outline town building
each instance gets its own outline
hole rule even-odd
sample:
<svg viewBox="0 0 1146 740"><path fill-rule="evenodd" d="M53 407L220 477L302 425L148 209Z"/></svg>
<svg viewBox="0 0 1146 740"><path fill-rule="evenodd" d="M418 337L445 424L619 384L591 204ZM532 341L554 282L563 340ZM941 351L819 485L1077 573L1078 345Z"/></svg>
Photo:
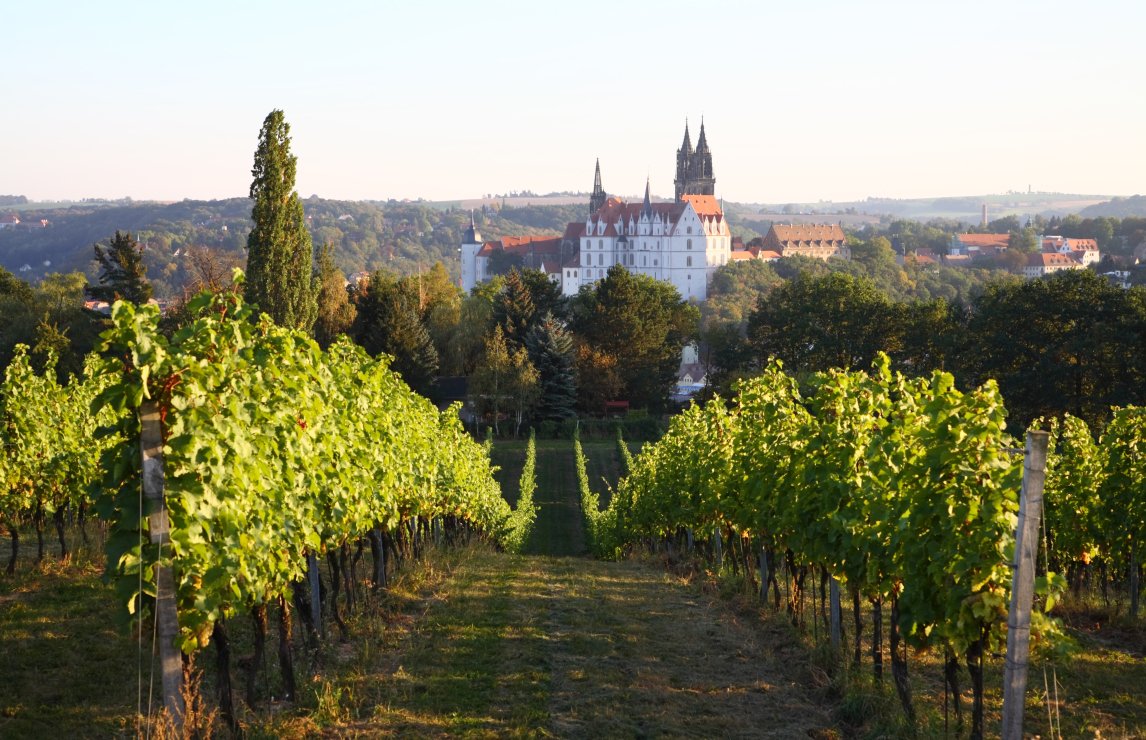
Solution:
<svg viewBox="0 0 1146 740"><path fill-rule="evenodd" d="M1041 248L1044 253L1057 253L1071 257L1079 262L1084 267L1101 262L1101 255L1096 240L1092 239L1070 238L1054 235L1048 235L1041 238Z"/></svg>
<svg viewBox="0 0 1146 740"><path fill-rule="evenodd" d="M731 259L732 236L719 201L715 197L712 158L702 122L696 149L692 148L687 122L682 147L676 151L675 201L654 203L647 180L643 202L633 204L607 194L602 185L599 160L594 172L594 185L585 222L570 223L561 237L510 237L489 241L483 240L472 220L461 245L462 288L467 291L493 276L498 261L513 257L527 267L542 270L561 287L563 295L571 295L601 279L613 265L622 265L631 271L671 283L685 300L705 301L710 274Z"/></svg>
<svg viewBox="0 0 1146 740"><path fill-rule="evenodd" d="M849 260L851 255L842 227L838 224L773 224L764 238L762 249L776 253L783 257L802 256L824 260L835 258Z"/></svg>
<svg viewBox="0 0 1146 740"><path fill-rule="evenodd" d="M1077 259L1072 256L1055 252L1043 252L1028 255L1026 263L1022 269L1023 276L1029 278L1040 278L1064 270L1075 270L1084 269L1084 265Z"/></svg>

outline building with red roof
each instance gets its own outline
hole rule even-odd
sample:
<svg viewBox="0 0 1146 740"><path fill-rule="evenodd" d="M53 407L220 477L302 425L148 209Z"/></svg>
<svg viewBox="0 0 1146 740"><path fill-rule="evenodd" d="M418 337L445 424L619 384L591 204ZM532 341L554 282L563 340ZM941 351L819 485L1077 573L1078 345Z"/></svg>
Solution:
<svg viewBox="0 0 1146 740"><path fill-rule="evenodd" d="M599 162L596 167L588 214L584 222L570 223L561 237L508 237L491 241L484 241L472 221L461 246L462 262L462 288L468 290L492 277L491 261L498 252L518 257L523 265L545 271L569 296L605 277L608 269L615 265L674 284L683 298L702 302L707 297L707 283L713 271L731 260L732 236L719 201L713 194L711 155L702 123L696 151L691 148L686 124L684 146L677 152L678 172L676 187L683 190L674 202L653 202L647 181L643 202L629 203L618 197L609 197L602 187Z"/></svg>

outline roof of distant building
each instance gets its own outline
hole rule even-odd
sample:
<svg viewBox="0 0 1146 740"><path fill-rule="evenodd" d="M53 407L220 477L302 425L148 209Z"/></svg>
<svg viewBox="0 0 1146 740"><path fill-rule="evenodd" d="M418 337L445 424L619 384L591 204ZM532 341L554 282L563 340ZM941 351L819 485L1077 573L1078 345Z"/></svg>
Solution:
<svg viewBox="0 0 1146 740"><path fill-rule="evenodd" d="M955 239L965 247L1008 247L1010 242L1010 234L980 233L967 233L965 234L956 234Z"/></svg>

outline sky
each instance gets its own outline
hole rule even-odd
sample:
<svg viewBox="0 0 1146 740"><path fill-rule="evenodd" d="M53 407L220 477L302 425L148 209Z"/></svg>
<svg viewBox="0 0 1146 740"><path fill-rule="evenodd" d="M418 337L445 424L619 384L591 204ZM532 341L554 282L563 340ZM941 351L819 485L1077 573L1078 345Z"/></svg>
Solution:
<svg viewBox="0 0 1146 740"><path fill-rule="evenodd" d="M247 195L259 129L269 111L282 108L290 127L300 195L353 200L417 199L452 200L513 191L589 191L597 157L608 192L637 197L649 179L654 194L672 196L675 160L687 119L694 139L702 116L713 155L717 195L736 202L778 203L951 196L1028 190L1122 196L1146 192L1146 93L1141 33L1146 26L1146 3L1136 1L836 2L831 0L498 2L197 0L189 3L42 0L7 4L0 47L0 192L41 200L132 197L138 200L215 199Z"/></svg>

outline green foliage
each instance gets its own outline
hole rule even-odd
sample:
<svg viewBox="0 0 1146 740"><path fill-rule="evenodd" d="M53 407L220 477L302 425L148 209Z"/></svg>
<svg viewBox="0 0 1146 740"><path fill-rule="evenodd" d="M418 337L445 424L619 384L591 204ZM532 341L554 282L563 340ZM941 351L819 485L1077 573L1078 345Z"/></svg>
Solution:
<svg viewBox="0 0 1146 740"><path fill-rule="evenodd" d="M314 333L316 340L323 349L328 348L338 336L348 333L356 316L356 309L350 302L343 275L334 264L332 250L329 244L324 244L320 251L316 275L318 284L317 311Z"/></svg>
<svg viewBox="0 0 1146 740"><path fill-rule="evenodd" d="M152 288L146 277L146 266L143 260L143 250L130 233L117 231L108 245L94 244L95 259L99 265L99 287L92 288L90 292L95 298L111 303L121 298L137 305L145 303L152 297Z"/></svg>
<svg viewBox="0 0 1146 740"><path fill-rule="evenodd" d="M666 538L685 528L706 535L714 530L752 537L769 549L790 550L795 562L825 566L829 573L872 600L890 599L898 605L899 625L908 641L919 646L939 646L964 655L985 636L988 649L1001 637L1011 581L1010 569L1021 467L1008 450L1016 444L1005 432L1003 403L994 382L966 394L956 390L952 375L940 372L915 380L893 371L888 357L879 354L871 371L834 370L807 378L807 398L778 362L771 363L762 375L739 384L737 404L728 408L719 399L676 416L663 438L642 450L602 519L612 525L609 544L613 549L648 538Z"/></svg>
<svg viewBox="0 0 1146 740"><path fill-rule="evenodd" d="M520 554L531 535L538 511L538 507L533 500L533 495L536 489L536 444L535 435L532 430L526 448L525 459L520 477L519 496L512 514L507 518L501 539L502 545L507 552Z"/></svg>
<svg viewBox="0 0 1146 740"><path fill-rule="evenodd" d="M102 369L109 384L96 406L114 411L121 421L115 427L129 442L109 451L102 462L106 475L96 506L108 525L108 571L120 592L121 602L135 614L149 603L159 553L145 542L147 522L138 509L140 473L137 411L146 398L158 403L163 421L167 504L171 525L171 545L161 555L174 569L184 650L205 644L215 620L289 594L290 586L304 577L307 553L320 554L377 528L392 528L411 518L455 517L487 532L499 532L510 513L493 478L487 453L464 433L454 407L442 412L407 387L384 359L376 361L350 342L337 341L327 353L299 330L278 327L267 318L252 322L253 309L236 294L202 295L191 303L194 320L168 339L158 331L158 311L117 302L106 348L112 357Z"/></svg>
<svg viewBox="0 0 1146 740"><path fill-rule="evenodd" d="M113 435L96 435L97 425L112 421L108 413L94 414L90 404L105 383L104 379L91 377L92 362L87 363L83 378L70 377L67 385L57 382L54 356L49 356L42 372L37 373L30 363L25 346L19 345L0 385L0 439L4 440L0 453L0 521L11 527L37 514L43 516L87 501L91 484L101 475L100 460L101 453L119 440Z"/></svg>
<svg viewBox="0 0 1146 740"><path fill-rule="evenodd" d="M312 279L313 251L311 236L307 228L301 200L294 189L297 159L290 151L290 129L280 109L269 113L263 124L254 160L250 196L254 203L251 215L253 226L247 240L248 259L245 299L269 315L276 324L311 332L317 312L317 287Z"/></svg>
<svg viewBox="0 0 1146 740"><path fill-rule="evenodd" d="M562 322L548 313L530 331L526 338L526 348L538 373L539 397L534 416L539 422L552 421L558 422L575 416L577 389L574 368L574 348L573 339Z"/></svg>
<svg viewBox="0 0 1146 740"><path fill-rule="evenodd" d="M661 409L666 405L668 396L675 382L681 348L698 334L699 313L696 307L684 301L671 285L648 276L628 272L623 266L615 265L594 287L583 289L573 302L571 327L590 352L599 355L601 369L615 368L619 395L611 397L627 400L635 408ZM582 391L593 391L594 383L582 381Z"/></svg>
<svg viewBox="0 0 1146 740"><path fill-rule="evenodd" d="M400 281L388 274L379 272L371 276L365 290L358 295L356 303L357 316L352 330L355 341L373 355L387 354L393 358L392 366L414 390L426 396L430 395L439 366L439 355L420 313L419 297L408 282Z"/></svg>

